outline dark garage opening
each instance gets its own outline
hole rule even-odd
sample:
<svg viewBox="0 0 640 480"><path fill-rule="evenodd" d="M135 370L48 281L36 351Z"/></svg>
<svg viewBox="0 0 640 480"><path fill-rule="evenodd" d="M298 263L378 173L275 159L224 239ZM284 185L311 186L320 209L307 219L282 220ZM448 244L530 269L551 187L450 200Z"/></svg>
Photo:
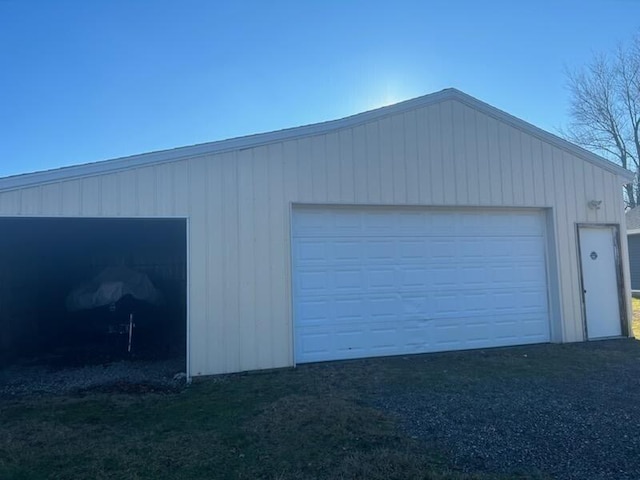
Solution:
<svg viewBox="0 0 640 480"><path fill-rule="evenodd" d="M187 298L186 289L186 219L25 218L0 218L0 366L23 364L43 364L63 368L123 361L152 361L178 358L185 363ZM91 290L97 283L91 281L102 274L108 281L102 285L108 292L119 289L118 275L135 272L134 281L160 293L152 302L140 300L129 294L110 304L80 309L69 307L71 293L80 287L87 298L92 297Z"/></svg>

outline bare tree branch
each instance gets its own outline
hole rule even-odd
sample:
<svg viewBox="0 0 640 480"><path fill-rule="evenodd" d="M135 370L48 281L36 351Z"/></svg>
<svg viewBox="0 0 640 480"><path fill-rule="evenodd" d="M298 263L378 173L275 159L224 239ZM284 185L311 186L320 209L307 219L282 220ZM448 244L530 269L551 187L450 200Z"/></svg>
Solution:
<svg viewBox="0 0 640 480"><path fill-rule="evenodd" d="M570 96L570 123L564 133L566 138L617 163L623 167L637 172L634 183L625 187L625 200L630 208L640 204L640 184L639 180L640 168L640 31L629 45L620 44L613 54L605 54L595 55L591 63L581 68L566 73Z"/></svg>

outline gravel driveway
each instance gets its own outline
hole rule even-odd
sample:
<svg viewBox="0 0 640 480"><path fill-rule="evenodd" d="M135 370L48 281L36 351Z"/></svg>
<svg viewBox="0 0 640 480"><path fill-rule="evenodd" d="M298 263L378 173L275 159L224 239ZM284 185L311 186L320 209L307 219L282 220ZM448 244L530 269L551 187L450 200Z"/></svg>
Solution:
<svg viewBox="0 0 640 480"><path fill-rule="evenodd" d="M90 391L141 393L152 391L175 390L181 388L185 383L180 373L185 371L184 359L176 359L153 361L121 361L95 365L88 365L80 367L56 368L44 365L0 367L0 401L4 398L12 398L27 395L62 395L75 394Z"/></svg>
<svg viewBox="0 0 640 480"><path fill-rule="evenodd" d="M459 467L468 472L498 472L508 474L540 472L543 478L566 479L640 479L640 343L629 339L574 347L582 349L599 349L599 355L606 355L606 350L629 349L624 360L589 372L573 371L564 364L560 369L561 375L499 376L463 382L439 383L432 388L400 389L382 394L375 403L377 407L396 416L409 435L444 449Z"/></svg>

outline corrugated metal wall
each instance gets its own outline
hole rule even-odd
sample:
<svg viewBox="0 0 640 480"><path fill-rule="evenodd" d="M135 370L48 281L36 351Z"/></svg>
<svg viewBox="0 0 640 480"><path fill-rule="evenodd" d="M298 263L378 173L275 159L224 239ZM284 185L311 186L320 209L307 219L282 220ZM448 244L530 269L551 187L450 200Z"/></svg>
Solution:
<svg viewBox="0 0 640 480"><path fill-rule="evenodd" d="M632 290L640 290L640 235L629 235L628 238L629 260L630 270L630 282Z"/></svg>
<svg viewBox="0 0 640 480"><path fill-rule="evenodd" d="M190 228L190 302L191 374L198 375L287 366L293 363L291 305L289 216L291 203L322 203L395 205L552 207L559 270L557 274L562 319L561 340L580 341L583 334L575 222L620 223L624 220L619 177L452 99L335 132L263 146L36 187L0 193L0 215L159 216L188 216ZM603 200L601 210L587 209L588 200Z"/></svg>

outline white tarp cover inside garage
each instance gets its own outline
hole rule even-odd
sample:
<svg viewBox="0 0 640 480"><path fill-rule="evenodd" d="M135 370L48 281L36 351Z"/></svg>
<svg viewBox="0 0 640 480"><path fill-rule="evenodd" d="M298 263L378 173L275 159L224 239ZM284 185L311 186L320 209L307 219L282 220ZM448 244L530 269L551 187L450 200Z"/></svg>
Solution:
<svg viewBox="0 0 640 480"><path fill-rule="evenodd" d="M550 338L545 245L545 216L542 210L511 210L388 208L323 208L304 207L293 209L293 261L296 361L300 363L317 361L547 342Z"/></svg>

